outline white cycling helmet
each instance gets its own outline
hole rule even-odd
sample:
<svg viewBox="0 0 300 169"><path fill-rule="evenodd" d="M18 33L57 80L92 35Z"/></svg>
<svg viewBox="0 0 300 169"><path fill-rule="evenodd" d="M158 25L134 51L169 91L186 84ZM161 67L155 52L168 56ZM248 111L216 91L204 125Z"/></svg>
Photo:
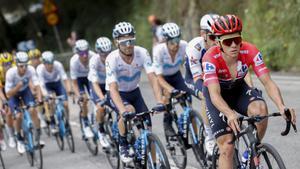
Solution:
<svg viewBox="0 0 300 169"><path fill-rule="evenodd" d="M112 44L110 40L106 37L101 37L97 39L95 45L95 51L99 53L101 52L106 53L107 53L111 52L112 48Z"/></svg>
<svg viewBox="0 0 300 169"><path fill-rule="evenodd" d="M53 64L54 60L54 56L53 52L49 51L46 51L42 53L42 59L43 63L52 64Z"/></svg>
<svg viewBox="0 0 300 169"><path fill-rule="evenodd" d="M114 39L124 36L129 35L135 36L135 30L133 26L128 22L121 22L117 24L116 24L113 30L113 31L112 35Z"/></svg>
<svg viewBox="0 0 300 169"><path fill-rule="evenodd" d="M81 40L77 40L75 43L75 51L78 52L85 51L89 50L89 45L87 41L83 39L79 39Z"/></svg>
<svg viewBox="0 0 300 169"><path fill-rule="evenodd" d="M28 63L29 59L29 57L27 53L25 52L17 52L16 55L16 63L20 63L25 64L23 63Z"/></svg>
<svg viewBox="0 0 300 169"><path fill-rule="evenodd" d="M164 36L167 40L170 39L177 38L181 36L181 31L179 27L176 23L167 23L162 26L162 31Z"/></svg>
<svg viewBox="0 0 300 169"><path fill-rule="evenodd" d="M215 19L219 18L219 15L215 14L207 14L203 16L200 21L200 29L203 30L209 30L207 31L212 32L211 25L213 25Z"/></svg>

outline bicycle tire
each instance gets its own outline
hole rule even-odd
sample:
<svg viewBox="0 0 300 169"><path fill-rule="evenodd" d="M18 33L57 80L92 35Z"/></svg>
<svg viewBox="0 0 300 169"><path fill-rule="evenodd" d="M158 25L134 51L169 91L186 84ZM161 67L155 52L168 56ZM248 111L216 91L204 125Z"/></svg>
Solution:
<svg viewBox="0 0 300 169"><path fill-rule="evenodd" d="M65 150L64 149L64 139L63 135L62 137L60 133L56 133L55 136L56 141L58 146L61 151Z"/></svg>
<svg viewBox="0 0 300 169"><path fill-rule="evenodd" d="M107 160L112 168L113 169L119 169L120 167L120 158L118 149L118 145L114 142L110 142L110 146L105 152Z"/></svg>
<svg viewBox="0 0 300 169"><path fill-rule="evenodd" d="M80 127L83 134L83 138L88 149L91 154L95 156L98 154L98 150L97 139L96 141L95 136L91 138L87 138L84 136L83 129L83 120L81 114L81 110L80 112L80 118L79 116L80 123ZM93 131L92 127L90 126L89 126L91 131Z"/></svg>
<svg viewBox="0 0 300 169"><path fill-rule="evenodd" d="M0 150L0 159L2 168L5 169L5 165L2 155L1 151L2 153L2 150Z"/></svg>
<svg viewBox="0 0 300 169"><path fill-rule="evenodd" d="M260 160L260 165L264 166L262 167L265 169L274 168L270 162L269 156L266 154L268 153L273 157L276 162L279 169L286 169L286 167L280 155L276 149L270 144L266 143L262 143L262 144L257 146L258 152L258 156L261 156L259 162ZM262 160L263 158L266 163L267 167L262 165ZM252 163L250 164L255 164L253 163ZM275 168L277 168L276 165Z"/></svg>
<svg viewBox="0 0 300 169"><path fill-rule="evenodd" d="M75 151L75 147L74 140L71 127L68 121L67 120L65 121L66 125L66 131L65 135L68 146L71 152L74 153Z"/></svg>
<svg viewBox="0 0 300 169"><path fill-rule="evenodd" d="M155 143L156 146L155 151L156 155L157 153L158 149L160 153L158 154L162 157L162 161L158 161L160 162L163 162L163 164L160 163L163 169L169 169L171 168L169 163L167 155L162 143L161 142L158 137L158 136L153 133L148 133L147 137L148 141L147 152L147 156L150 152L151 155L151 143ZM153 168L149 167L147 168L150 169L155 169L156 167ZM148 161L149 157L148 159L147 157L147 163ZM152 163L153 165L153 160ZM156 161L155 163L157 164Z"/></svg>
<svg viewBox="0 0 300 169"><path fill-rule="evenodd" d="M29 130L28 133L27 132L24 136L24 145L26 149L26 156L28 161L31 167L32 166L34 165L33 160L33 154L34 150L32 149L34 149L33 142L33 135L32 130Z"/></svg>
<svg viewBox="0 0 300 169"><path fill-rule="evenodd" d="M207 161L206 156L207 158L207 152L206 152L204 143L205 138L204 133L205 133L203 121L201 117L195 110L191 110L190 115L191 123L193 119L196 118L197 128L198 132L197 133L193 133L197 136L197 139L198 143L195 143L193 138L192 135L191 130L189 127L189 132L188 134L191 139L191 144L193 152L198 162L202 168L205 168L207 165Z"/></svg>

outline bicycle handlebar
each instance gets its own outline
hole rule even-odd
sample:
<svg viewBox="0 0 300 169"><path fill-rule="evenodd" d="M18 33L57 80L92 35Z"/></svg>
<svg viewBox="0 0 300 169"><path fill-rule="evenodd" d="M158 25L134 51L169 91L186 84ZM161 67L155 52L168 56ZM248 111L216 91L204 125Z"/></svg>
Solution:
<svg viewBox="0 0 300 169"><path fill-rule="evenodd" d="M260 115L249 117L241 115L240 116L238 119L239 122L242 123L242 121L246 121L251 124L253 124L257 122L260 122L265 119L271 117L281 116L283 115L279 112L274 112L276 113L269 114L265 116L260 116ZM287 110L286 108L285 113L285 114L287 118L286 122L286 126L285 130L281 132L282 137L283 136L285 136L289 133L290 129L291 124L296 134L297 132L297 128L295 124L291 123L291 114L288 108ZM230 143L231 144L233 144L237 138L238 138L247 133L247 128L243 130L236 135L235 135L233 139Z"/></svg>

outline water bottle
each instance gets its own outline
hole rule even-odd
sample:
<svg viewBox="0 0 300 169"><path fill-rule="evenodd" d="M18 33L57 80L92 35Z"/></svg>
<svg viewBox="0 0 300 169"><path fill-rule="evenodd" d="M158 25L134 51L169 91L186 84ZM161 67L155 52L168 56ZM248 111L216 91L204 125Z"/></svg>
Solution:
<svg viewBox="0 0 300 169"><path fill-rule="evenodd" d="M248 150L246 150L243 154L241 159L242 163L241 165L241 169L246 169L247 165L248 156L249 156Z"/></svg>

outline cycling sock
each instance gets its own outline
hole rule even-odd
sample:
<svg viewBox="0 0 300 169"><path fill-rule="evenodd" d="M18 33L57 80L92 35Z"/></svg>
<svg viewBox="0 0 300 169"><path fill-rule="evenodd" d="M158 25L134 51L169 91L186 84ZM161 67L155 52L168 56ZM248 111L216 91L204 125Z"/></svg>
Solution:
<svg viewBox="0 0 300 169"><path fill-rule="evenodd" d="M20 132L18 132L17 135L17 140L19 141L23 141L23 137L22 137Z"/></svg>
<svg viewBox="0 0 300 169"><path fill-rule="evenodd" d="M120 146L124 146L128 145L127 139L126 136L121 136L120 134L119 138L119 142Z"/></svg>
<svg viewBox="0 0 300 169"><path fill-rule="evenodd" d="M7 124L6 126L7 132L9 136L9 137L13 137L14 135L14 129L13 128L8 126Z"/></svg>
<svg viewBox="0 0 300 169"><path fill-rule="evenodd" d="M171 125L172 123L172 118L171 114L167 112L168 113L164 113L164 119L163 120L164 124Z"/></svg>
<svg viewBox="0 0 300 169"><path fill-rule="evenodd" d="M88 118L89 117L83 117L83 121L85 126L88 126L89 124L89 122L87 121L89 121Z"/></svg>
<svg viewBox="0 0 300 169"><path fill-rule="evenodd" d="M52 115L50 118L51 122L50 120L51 125L55 125L55 117Z"/></svg>
<svg viewBox="0 0 300 169"><path fill-rule="evenodd" d="M205 132L207 136L206 136L208 139L209 140L214 138L211 127L208 125L204 125L205 131Z"/></svg>
<svg viewBox="0 0 300 169"><path fill-rule="evenodd" d="M105 132L104 128L104 124L103 123L99 123L98 125L99 131L100 133L104 133Z"/></svg>

